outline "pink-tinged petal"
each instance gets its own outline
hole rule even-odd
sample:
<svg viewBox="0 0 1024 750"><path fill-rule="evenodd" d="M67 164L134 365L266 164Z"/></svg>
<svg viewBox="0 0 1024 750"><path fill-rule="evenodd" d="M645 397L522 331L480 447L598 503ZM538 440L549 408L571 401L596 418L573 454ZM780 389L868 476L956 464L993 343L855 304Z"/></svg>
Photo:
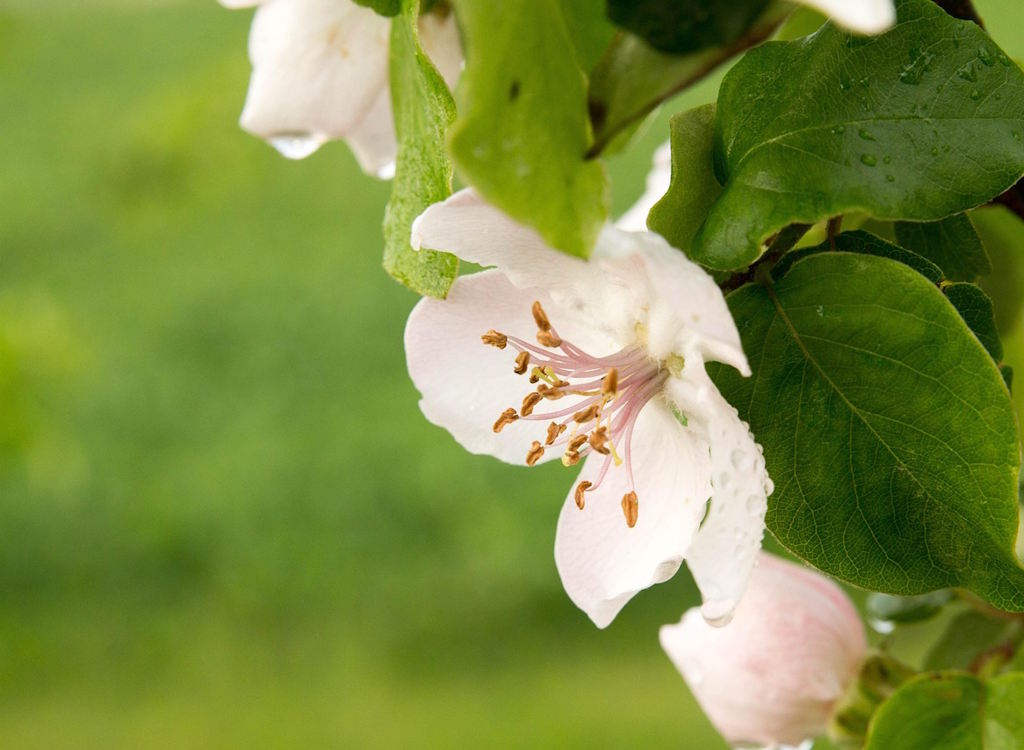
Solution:
<svg viewBox="0 0 1024 750"><path fill-rule="evenodd" d="M865 34L875 34L883 32L892 26L896 21L896 13L892 0L796 0L802 4L815 9L829 16L837 23L853 31Z"/></svg>
<svg viewBox="0 0 1024 750"><path fill-rule="evenodd" d="M496 434L492 427L505 408L520 409L524 396L534 389L526 376L513 373L517 351L510 345L503 350L482 344L481 335L491 329L532 342L537 328L531 312L533 301L540 301L564 338L592 340L591 332L578 330L556 315L558 308L543 290L517 288L497 270L489 270L456 279L446 300L426 298L417 303L406 324L405 341L407 364L413 382L422 395L420 407L429 421L448 430L461 445L473 453L491 455L509 463L523 464L533 440L544 441L549 420L517 420ZM570 397L554 402L542 401L534 410L535 416L571 405ZM550 449L540 461L560 457L560 449Z"/></svg>
<svg viewBox="0 0 1024 750"><path fill-rule="evenodd" d="M640 591L670 578L682 563L705 510L707 497L710 493L709 468L706 446L676 420L664 402L657 398L642 409L632 439L632 467L639 508L635 527L628 528L621 505L622 497L632 489L626 467L612 465L596 490L585 493L585 507L580 511L575 502L575 484L560 513L555 543L555 560L564 586L571 600L586 613L598 627L606 627L630 598ZM589 457L577 481L597 483L604 457L598 454Z"/></svg>
<svg viewBox="0 0 1024 750"><path fill-rule="evenodd" d="M259 8L254 18L249 43L253 71L241 122L244 129L263 138L300 141L312 144L346 136L361 123L388 86L388 42L390 21L371 10L346 0L270 0Z"/></svg>
<svg viewBox="0 0 1024 750"><path fill-rule="evenodd" d="M642 262L644 281L634 281L634 286L646 285L648 346L653 357L664 359L674 353L688 358L692 355L704 360L720 361L733 366L746 376L750 371L735 324L721 291L709 274L670 245L659 235L649 232L626 232L609 227L602 236L597 250L616 245L630 257Z"/></svg>
<svg viewBox="0 0 1024 750"><path fill-rule="evenodd" d="M709 512L694 539L687 556L688 565L701 591L704 601L702 611L709 622L720 625L728 623L745 590L763 539L768 495L773 489L760 448L755 442L747 424L739 418L736 411L721 395L701 367L687 366L681 379L672 378L669 391L679 409L686 415L692 428L705 436L710 448L712 494Z"/></svg>
<svg viewBox="0 0 1024 750"><path fill-rule="evenodd" d="M671 175L671 143L665 142L655 152L652 159L652 168L647 177L645 191L633 206L624 213L615 223L618 228L628 231L645 231L647 227L647 217L653 205L663 197L669 188Z"/></svg>
<svg viewBox="0 0 1024 750"><path fill-rule="evenodd" d="M721 628L709 627L696 608L688 611L679 624L661 628L661 645L684 677L713 724L730 743L798 745L823 733L832 708L854 678L867 650L864 632L857 613L844 593L833 582L806 568L762 552L751 578L749 588L731 624Z"/></svg>

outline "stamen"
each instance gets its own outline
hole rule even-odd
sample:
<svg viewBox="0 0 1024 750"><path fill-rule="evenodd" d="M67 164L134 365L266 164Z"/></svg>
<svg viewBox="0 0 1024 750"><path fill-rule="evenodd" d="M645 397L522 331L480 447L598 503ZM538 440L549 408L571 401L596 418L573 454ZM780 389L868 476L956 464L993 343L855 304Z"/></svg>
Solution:
<svg viewBox="0 0 1024 750"><path fill-rule="evenodd" d="M566 395L565 392L557 388L550 387L544 384L538 386L537 392L544 398L551 400L557 400Z"/></svg>
<svg viewBox="0 0 1024 750"><path fill-rule="evenodd" d="M635 491L631 491L623 496L621 503L622 508L626 521L628 527L631 528L635 527L638 517L638 499Z"/></svg>
<svg viewBox="0 0 1024 750"><path fill-rule="evenodd" d="M490 345L502 350L506 348L508 342L508 338L506 335L492 329L481 336L481 338L484 344Z"/></svg>
<svg viewBox="0 0 1024 750"><path fill-rule="evenodd" d="M587 435L578 435L570 440L567 448L567 452L576 452L586 443L588 439Z"/></svg>
<svg viewBox="0 0 1024 750"><path fill-rule="evenodd" d="M593 450L604 455L609 455L611 452L608 446L608 427L601 427L591 433L589 439L589 443Z"/></svg>
<svg viewBox="0 0 1024 750"><path fill-rule="evenodd" d="M603 381L601 391L604 394L613 396L617 393L618 385L618 370L613 366L608 372Z"/></svg>
<svg viewBox="0 0 1024 750"><path fill-rule="evenodd" d="M528 416L532 413L534 408L539 402L543 400L543 396L539 393L535 392L531 392L524 397L520 414L524 417Z"/></svg>
<svg viewBox="0 0 1024 750"><path fill-rule="evenodd" d="M577 486L575 493L575 502L578 509L583 510L585 506L584 494L592 485L592 483L588 481L581 481Z"/></svg>
<svg viewBox="0 0 1024 750"><path fill-rule="evenodd" d="M541 330L537 332L536 337L537 341L544 346L554 348L561 346L563 340L552 330Z"/></svg>
<svg viewBox="0 0 1024 750"><path fill-rule="evenodd" d="M544 448L539 441L533 441L531 447L527 453L526 460L527 465L533 467L543 455L545 451Z"/></svg>
<svg viewBox="0 0 1024 750"><path fill-rule="evenodd" d="M597 417L598 411L598 404L593 404L585 409L581 410L573 415L573 420L579 424L583 424L592 421Z"/></svg>
<svg viewBox="0 0 1024 750"><path fill-rule="evenodd" d="M505 426L519 419L519 415L517 414L516 410L512 408L508 408L499 416L498 420L494 423L493 428L494 433L500 433Z"/></svg>
<svg viewBox="0 0 1024 750"><path fill-rule="evenodd" d="M568 468L577 464L581 460L581 456L578 452L567 450L563 455L561 461L563 465Z"/></svg>
<svg viewBox="0 0 1024 750"><path fill-rule="evenodd" d="M514 370L515 374L520 375L524 374L528 368L530 360L530 353L526 351L521 351L517 356L515 361L516 363Z"/></svg>
<svg viewBox="0 0 1024 750"><path fill-rule="evenodd" d="M547 436L545 444L549 446L553 444L557 437L561 435L567 428L566 424L562 423L551 422L547 430Z"/></svg>
<svg viewBox="0 0 1024 750"><path fill-rule="evenodd" d="M534 301L532 305L532 314L537 326L540 331L551 331L551 325L549 320L539 301Z"/></svg>

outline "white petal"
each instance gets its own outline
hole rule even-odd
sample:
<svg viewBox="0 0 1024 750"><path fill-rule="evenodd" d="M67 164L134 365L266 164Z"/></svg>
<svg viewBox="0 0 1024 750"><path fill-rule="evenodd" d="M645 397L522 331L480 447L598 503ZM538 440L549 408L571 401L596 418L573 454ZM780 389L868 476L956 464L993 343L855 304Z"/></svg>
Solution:
<svg viewBox="0 0 1024 750"><path fill-rule="evenodd" d="M823 733L832 707L854 678L867 649L862 623L849 599L831 580L803 567L762 552L745 596L732 623L722 628L709 627L696 609L688 611L679 624L661 628L661 644L686 681L713 723L730 743L784 744L794 745Z"/></svg>
<svg viewBox="0 0 1024 750"><path fill-rule="evenodd" d="M839 24L853 31L869 34L881 33L896 23L896 13L892 0L796 0L803 4L816 9L829 16Z"/></svg>
<svg viewBox="0 0 1024 750"><path fill-rule="evenodd" d="M463 67L463 54L454 14L450 13L442 18L436 13L428 13L420 17L418 24L420 44L450 88L454 88Z"/></svg>
<svg viewBox="0 0 1024 750"><path fill-rule="evenodd" d="M515 221L501 211L488 204L471 189L463 189L442 202L431 206L415 220L412 226L411 243L413 247L448 251L467 261L498 268L515 284L522 287L541 286L556 287L561 284L576 283L596 278L596 270L588 263L549 248L535 231Z"/></svg>
<svg viewBox="0 0 1024 750"><path fill-rule="evenodd" d="M707 447L678 423L662 400L655 399L639 415L632 442L633 473L639 504L638 520L634 528L627 527L621 506L622 496L631 490L626 466L611 466L598 489L585 495L585 508L579 511L574 500L574 484L560 514L555 543L555 560L568 596L600 627L606 627L630 598L643 589L666 580L678 570L703 515L710 489ZM596 454L588 459L578 479L595 482L604 457Z"/></svg>
<svg viewBox="0 0 1024 750"><path fill-rule="evenodd" d="M688 552L687 562L704 599L702 611L709 622L720 625L728 623L745 589L763 539L767 498L773 489L760 448L755 442L747 424L739 419L737 412L721 395L707 376L703 366L693 367L687 365L681 379L671 378L669 384L670 394L693 428L704 433L709 444L713 491L709 511Z"/></svg>
<svg viewBox="0 0 1024 750"><path fill-rule="evenodd" d="M663 197L669 188L671 175L671 144L667 141L655 151L652 161L652 168L647 177L645 191L634 205L621 216L616 223L617 228L629 231L645 231L647 227L647 217L653 205Z"/></svg>
<svg viewBox="0 0 1024 750"><path fill-rule="evenodd" d="M393 178L397 147L394 130L389 89L383 89L377 97L373 105L362 120L349 131L346 140L364 172L385 179Z"/></svg>
<svg viewBox="0 0 1024 750"><path fill-rule="evenodd" d="M241 118L242 128L260 137L305 136L321 140L347 136L370 112L382 91L387 91L389 20L347 0L270 0L259 8L254 18L249 44L253 70L246 102Z"/></svg>
<svg viewBox="0 0 1024 750"><path fill-rule="evenodd" d="M672 247L659 235L649 232L626 232L609 227L602 235L597 249L613 244L628 248L628 252L643 259L648 288L647 296L648 346L653 357L663 359L674 353L727 363L747 376L750 372L735 324L721 291L708 273L678 250ZM617 240L611 240L607 235L617 235Z"/></svg>
<svg viewBox="0 0 1024 750"><path fill-rule="evenodd" d="M536 328L531 312L532 303L539 300L550 315L559 309L542 290L516 288L499 271L491 270L457 278L445 301L425 298L418 303L409 317L405 333L407 364L412 380L422 395L420 406L428 420L448 430L463 447L474 453L491 455L510 463L524 464L527 451L534 440L544 441L548 421L520 420L505 427L500 434L493 433L493 425L501 413L510 406L519 410L524 396L533 389L526 377L513 373L516 353L512 347L501 350L482 344L480 336L491 328L528 340L533 340ZM583 339L587 332L576 330L555 315L560 335ZM555 402L543 402L534 409L537 414L572 404L568 398ZM551 450L541 460L557 459L561 453Z"/></svg>

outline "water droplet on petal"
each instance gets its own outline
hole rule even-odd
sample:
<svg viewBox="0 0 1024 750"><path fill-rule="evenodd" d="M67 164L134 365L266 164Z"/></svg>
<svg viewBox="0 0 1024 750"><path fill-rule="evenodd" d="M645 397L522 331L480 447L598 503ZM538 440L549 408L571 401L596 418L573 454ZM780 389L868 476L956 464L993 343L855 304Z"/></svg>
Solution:
<svg viewBox="0 0 1024 750"><path fill-rule="evenodd" d="M725 472L721 472L714 483L716 490L724 490L728 488L731 482L731 475Z"/></svg>
<svg viewBox="0 0 1024 750"><path fill-rule="evenodd" d="M761 496L753 494L746 499L745 506L749 515L759 517L763 512L764 499Z"/></svg>
<svg viewBox="0 0 1024 750"><path fill-rule="evenodd" d="M723 627L729 624L733 618L735 612L736 602L730 598L714 599L704 602L701 608L701 613L706 622L713 627Z"/></svg>
<svg viewBox="0 0 1024 750"><path fill-rule="evenodd" d="M748 452L737 449L731 453L731 462L734 468L739 471L745 473L752 471L754 467L754 461L752 456Z"/></svg>
<svg viewBox="0 0 1024 750"><path fill-rule="evenodd" d="M321 136L312 134L286 134L269 138L268 142L281 154L286 158L296 160L303 159L311 155L321 147L326 139Z"/></svg>

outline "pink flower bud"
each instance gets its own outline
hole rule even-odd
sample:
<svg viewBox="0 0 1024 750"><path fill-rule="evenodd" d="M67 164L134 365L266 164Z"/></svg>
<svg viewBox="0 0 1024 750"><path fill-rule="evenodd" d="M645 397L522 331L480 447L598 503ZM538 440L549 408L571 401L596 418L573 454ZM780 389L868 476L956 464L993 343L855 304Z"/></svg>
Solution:
<svg viewBox="0 0 1024 750"><path fill-rule="evenodd" d="M660 642L712 722L728 742L767 745L795 745L824 733L832 708L854 679L866 652L864 628L856 611L842 590L828 578L803 567L761 552L746 593L728 626L717 628L707 624L698 607L687 611L679 624L661 627Z"/></svg>

